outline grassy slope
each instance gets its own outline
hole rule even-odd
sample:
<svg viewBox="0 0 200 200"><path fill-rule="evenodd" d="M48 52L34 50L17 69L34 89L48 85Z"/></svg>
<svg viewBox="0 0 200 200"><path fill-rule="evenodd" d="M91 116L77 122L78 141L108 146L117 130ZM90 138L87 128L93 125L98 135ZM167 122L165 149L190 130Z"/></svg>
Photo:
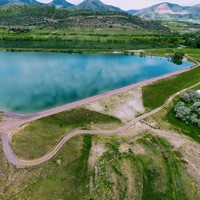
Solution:
<svg viewBox="0 0 200 200"><path fill-rule="evenodd" d="M175 111L174 113L173 108L171 105L168 109L168 113L167 114L165 118L164 116L164 120L167 120L172 126L173 124L173 127L179 131L180 131L185 134L192 138L199 143L200 143L200 128L197 127L197 126L190 124L186 124L179 119L175 117ZM197 90L200 90L200 86L199 86L193 89Z"/></svg>
<svg viewBox="0 0 200 200"><path fill-rule="evenodd" d="M77 136L79 137L72 138L52 160L47 163L43 165L32 168L21 170L17 170L15 173L18 180L15 179L14 182L18 182L17 186L10 185L8 190L6 187L5 196L9 199L31 199L41 199L45 200L62 199L81 199L88 194L88 189L87 184L88 180L87 159L89 154L91 143L91 136ZM27 177L20 178L20 174L27 173ZM31 173L32 178L29 177Z"/></svg>
<svg viewBox="0 0 200 200"><path fill-rule="evenodd" d="M198 82L200 81L200 67L193 69L189 71L175 76L170 78L159 81L156 82L147 86L143 87L143 98L144 106L149 109L152 110L160 106L173 94L183 89L193 85ZM198 49L196 50L183 50L185 51L191 56L195 58L199 56L199 51ZM155 55L158 50L156 52L154 51L151 53ZM160 52L163 54L166 52Z"/></svg>
<svg viewBox="0 0 200 200"><path fill-rule="evenodd" d="M89 199L131 199L156 200L158 199L169 200L199 199L199 195L196 184L187 173L181 159L181 155L174 151L171 146L165 141L157 137L146 135L136 141L130 141L125 139L121 140L117 137L95 136L88 136L84 135L71 139L53 159L46 164L33 168L29 168L29 172L25 168L26 174L33 170L35 174L40 171L39 177L35 177L34 181L27 183L27 179L23 179L19 180L14 192L12 192L13 186L11 185L5 190L5 197L12 199L26 199L30 197L32 200L37 199ZM106 146L106 151L97 161L93 168L88 168L88 159L90 156L90 151L93 141ZM130 150L127 152L119 152L119 145L126 144L130 145L130 149L138 145L144 150L144 154L135 154ZM23 172L18 171L18 176ZM25 182L27 186L23 189ZM21 192L16 192L17 190L21 190ZM9 198L11 194L13 198Z"/></svg>
<svg viewBox="0 0 200 200"><path fill-rule="evenodd" d="M176 76L172 78L166 79L155 83L151 85L147 86L143 88L144 105L150 109L155 109L155 108L160 106L173 94L181 90L198 82L200 82L200 76L199 69L200 67L197 68L190 71ZM187 125L183 122L175 117L175 114L173 110L173 103L165 112L161 112L156 115L155 117L156 121L159 117L159 122L161 119L161 124L166 121L170 123L171 124L173 129L177 130L177 131L187 135L195 140L195 141L200 142L200 133L199 128L191 124ZM182 50L185 54L186 53L193 58L199 62L200 61L199 56L199 50L195 49L184 49L186 50ZM163 55L170 52L168 50L164 51L159 52ZM154 55L158 53L158 50L156 50L148 53L153 53ZM195 88L193 89L200 89L199 86Z"/></svg>
<svg viewBox="0 0 200 200"><path fill-rule="evenodd" d="M159 81L150 85L144 87L143 90L143 98L144 106L149 109L152 110L164 104L164 103L170 96L179 91L190 86L191 86L200 81L200 75L199 70L200 72L200 67L199 67L189 71L170 78Z"/></svg>
<svg viewBox="0 0 200 200"><path fill-rule="evenodd" d="M200 24L196 23L184 22L166 21L164 22L162 22L162 24L169 28L173 31L181 33L187 33L196 32L200 30Z"/></svg>
<svg viewBox="0 0 200 200"><path fill-rule="evenodd" d="M192 138L199 143L200 143L200 128L198 128L198 127L191 124L186 124L179 119L175 117L175 111L174 113L173 108L171 108L168 112L165 118L164 119L168 121L168 122L174 126L174 128L178 130Z"/></svg>
<svg viewBox="0 0 200 200"><path fill-rule="evenodd" d="M96 127L101 127L102 129L111 128L115 129L121 124L120 120L113 117L88 110L81 108L73 109L73 110L61 113L44 118L31 123L26 126L13 136L12 142L12 146L17 155L24 158L31 159L43 156L48 152L66 135L70 132L76 129L90 129L91 126Z"/></svg>

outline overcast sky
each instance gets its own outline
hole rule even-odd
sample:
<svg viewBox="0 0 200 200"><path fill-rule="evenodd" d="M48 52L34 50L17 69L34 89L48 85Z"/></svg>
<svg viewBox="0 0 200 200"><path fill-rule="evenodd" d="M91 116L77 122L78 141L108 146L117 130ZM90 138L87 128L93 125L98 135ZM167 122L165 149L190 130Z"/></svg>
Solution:
<svg viewBox="0 0 200 200"><path fill-rule="evenodd" d="M165 2L174 3L179 4L185 6L189 6L193 5L198 4L200 3L199 0L166 0L102 0L102 2L107 4L119 7L122 9L126 10L133 9L139 9L153 5L158 3ZM83 1L84 0L66 0L69 2L75 4L77 4ZM47 3L48 2L53 1L51 0L38 0L38 1Z"/></svg>

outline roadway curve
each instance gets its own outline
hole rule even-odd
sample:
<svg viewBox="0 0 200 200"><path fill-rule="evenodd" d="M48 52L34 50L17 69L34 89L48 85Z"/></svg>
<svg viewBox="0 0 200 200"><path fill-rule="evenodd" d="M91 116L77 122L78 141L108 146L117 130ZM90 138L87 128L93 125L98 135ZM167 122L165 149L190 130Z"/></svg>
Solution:
<svg viewBox="0 0 200 200"><path fill-rule="evenodd" d="M123 126L115 130L77 130L70 133L65 136L52 151L40 158L31 160L26 160L18 158L11 147L10 143L12 136L22 125L53 114L68 110L76 107L81 106L87 103L101 99L112 95L118 93L137 87L140 87L161 79L169 77L190 70L188 69L169 74L139 83L123 88L100 95L95 96L84 100L69 104L45 111L41 112L22 120L11 120L4 122L0 123L0 131L2 139L3 146L3 150L6 157L9 162L14 165L18 168L23 168L33 166L44 163L52 158L62 147L69 139L77 135L86 134L117 134L125 131L135 124L139 121L144 119L160 111L168 105L174 98L187 90L200 85L200 82L194 85L184 89L174 94L160 107L150 112L144 114L132 120ZM197 63L196 68L200 64L196 62Z"/></svg>
<svg viewBox="0 0 200 200"><path fill-rule="evenodd" d="M171 96L162 106L148 113L146 113L132 120L125 125L115 130L77 130L70 133L63 138L59 143L51 152L40 158L32 160L24 160L17 157L10 146L9 142L10 142L9 134L3 133L2 135L3 149L7 160L18 168L21 168L28 167L44 163L45 162L52 158L62 147L69 139L77 135L86 134L117 134L125 131L135 124L139 121L148 117L160 111L168 105L169 105L172 100L178 95L179 95L185 91L192 88L197 86L200 85L200 81L199 83L180 91Z"/></svg>

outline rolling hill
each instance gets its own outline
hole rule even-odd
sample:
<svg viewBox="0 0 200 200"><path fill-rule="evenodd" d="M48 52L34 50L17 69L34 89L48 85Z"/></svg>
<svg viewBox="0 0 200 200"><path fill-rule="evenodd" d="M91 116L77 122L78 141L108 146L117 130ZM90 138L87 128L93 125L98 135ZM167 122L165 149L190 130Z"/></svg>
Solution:
<svg viewBox="0 0 200 200"><path fill-rule="evenodd" d="M138 30L145 30L158 32L162 33L165 32L169 32L169 29L165 27L158 22L140 19L140 18L136 16L132 16L128 14L123 12L109 11L100 11L94 12L90 10L79 10L57 9L54 7L47 5L10 5L8 6L0 7L0 26L16 26L16 24L19 26L29 27L30 26L38 26L42 27L45 26L50 27L63 28L67 26L74 26L97 27L113 27L130 28Z"/></svg>

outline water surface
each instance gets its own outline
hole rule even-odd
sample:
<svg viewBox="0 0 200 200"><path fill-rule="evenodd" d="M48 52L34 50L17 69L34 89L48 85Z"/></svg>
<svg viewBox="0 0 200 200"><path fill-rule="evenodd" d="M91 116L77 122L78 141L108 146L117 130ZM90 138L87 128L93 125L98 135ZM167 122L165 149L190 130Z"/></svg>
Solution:
<svg viewBox="0 0 200 200"><path fill-rule="evenodd" d="M49 108L78 100L135 83L189 67L192 64L184 61L182 65L177 65L171 62L167 58L155 57L145 57L117 54L75 54L55 53L33 52L0 52L0 110L24 113L40 111Z"/></svg>

